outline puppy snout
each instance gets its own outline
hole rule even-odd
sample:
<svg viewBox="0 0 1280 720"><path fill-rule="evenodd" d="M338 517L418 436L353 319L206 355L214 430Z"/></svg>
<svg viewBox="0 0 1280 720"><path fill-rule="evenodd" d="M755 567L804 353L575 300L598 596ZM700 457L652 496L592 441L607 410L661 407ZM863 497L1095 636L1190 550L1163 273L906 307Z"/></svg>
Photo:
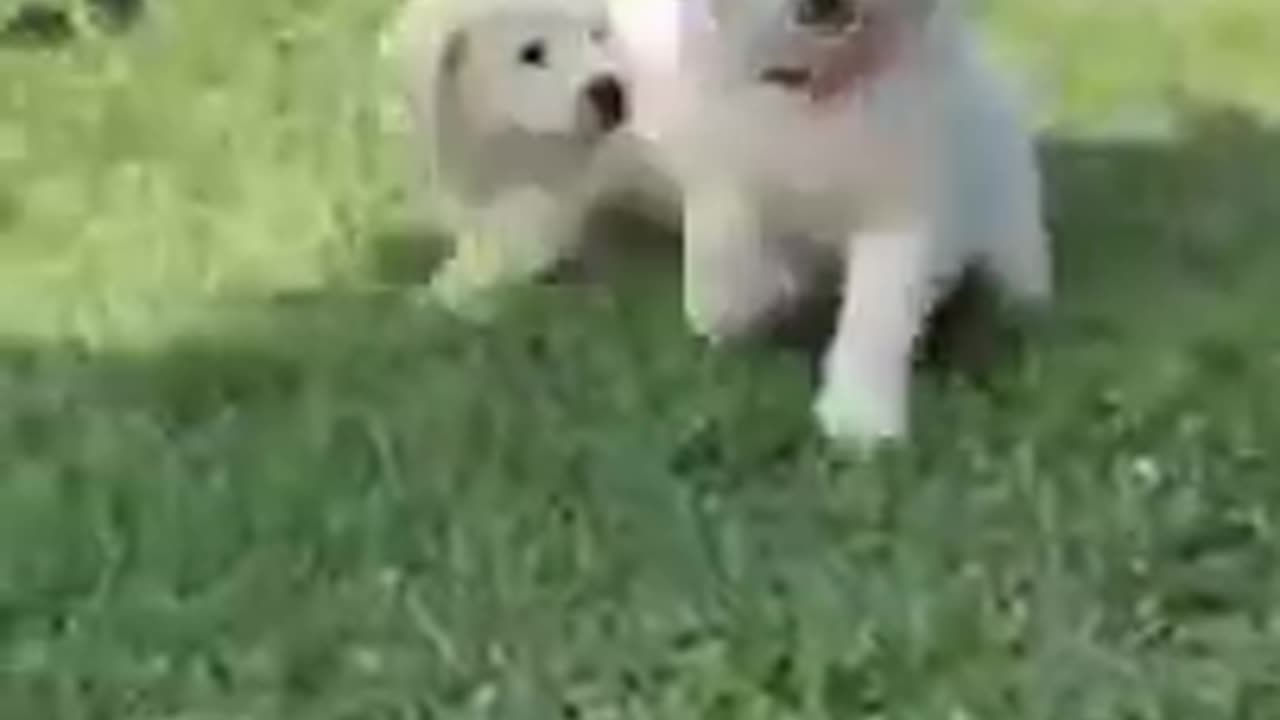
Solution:
<svg viewBox="0 0 1280 720"><path fill-rule="evenodd" d="M613 75L599 77L591 81L586 88L586 99L597 116L603 130L610 131L625 123L629 113L627 93L622 83Z"/></svg>

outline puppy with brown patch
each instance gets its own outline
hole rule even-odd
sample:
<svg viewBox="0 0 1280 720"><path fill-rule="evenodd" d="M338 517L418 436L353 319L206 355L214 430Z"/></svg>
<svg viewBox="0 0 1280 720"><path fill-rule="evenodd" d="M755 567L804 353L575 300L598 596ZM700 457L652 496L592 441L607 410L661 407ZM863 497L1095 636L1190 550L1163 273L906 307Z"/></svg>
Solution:
<svg viewBox="0 0 1280 720"><path fill-rule="evenodd" d="M908 434L911 360L922 325L939 298L968 269L978 269L1014 302L1042 305L1052 297L1050 242L1041 217L1040 183L1032 139L1008 90L982 54L979 41L954 0L709 0L715 43L690 69L697 85L697 105L678 137L681 179L685 184L685 308L694 331L720 343L753 332L777 310L803 297L821 276L839 275L843 296L835 335L826 352L815 414L829 437L863 444Z"/></svg>

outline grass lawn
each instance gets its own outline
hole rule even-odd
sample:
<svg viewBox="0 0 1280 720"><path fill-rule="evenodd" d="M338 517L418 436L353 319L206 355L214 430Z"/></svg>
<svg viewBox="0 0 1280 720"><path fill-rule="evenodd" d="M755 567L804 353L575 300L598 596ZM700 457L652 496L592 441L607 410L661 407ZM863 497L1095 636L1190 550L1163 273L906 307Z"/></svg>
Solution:
<svg viewBox="0 0 1280 720"><path fill-rule="evenodd" d="M986 14L1002 51L1035 78L1044 126L1051 218L1061 249L1062 307L1021 353L1003 353L989 379L927 371L918 389L915 447L858 464L824 448L810 427L807 359L778 349L712 354L682 327L673 265L659 261L601 283L531 289L488 331L459 326L413 300L427 266L417 258L394 114L374 51L387 2L171 0L132 33L51 51L0 49L0 718L16 720L690 719L1269 720L1280 718L1280 151L1280 8L1274 0L989 1Z"/></svg>

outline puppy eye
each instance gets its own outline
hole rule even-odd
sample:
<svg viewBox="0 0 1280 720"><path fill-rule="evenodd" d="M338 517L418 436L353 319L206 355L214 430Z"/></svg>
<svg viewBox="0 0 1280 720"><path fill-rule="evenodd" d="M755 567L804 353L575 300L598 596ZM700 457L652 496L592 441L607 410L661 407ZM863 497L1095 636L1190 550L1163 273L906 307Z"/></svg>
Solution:
<svg viewBox="0 0 1280 720"><path fill-rule="evenodd" d="M839 29L857 27L862 17L864 3L860 0L803 0L795 7L794 20L802 27L820 26L824 28Z"/></svg>
<svg viewBox="0 0 1280 720"><path fill-rule="evenodd" d="M545 67L547 63L547 52L545 42L540 41L532 41L522 46L519 51L519 60L523 64L535 67Z"/></svg>
<svg viewBox="0 0 1280 720"><path fill-rule="evenodd" d="M609 28L602 26L597 26L590 31L590 37L593 42L597 44L604 44L610 37L610 33Z"/></svg>

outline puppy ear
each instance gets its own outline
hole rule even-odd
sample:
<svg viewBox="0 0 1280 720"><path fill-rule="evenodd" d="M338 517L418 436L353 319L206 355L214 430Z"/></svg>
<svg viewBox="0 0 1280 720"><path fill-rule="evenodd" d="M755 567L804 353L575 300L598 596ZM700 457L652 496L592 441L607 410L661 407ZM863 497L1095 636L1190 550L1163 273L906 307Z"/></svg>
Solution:
<svg viewBox="0 0 1280 720"><path fill-rule="evenodd" d="M432 185L438 184L440 177L450 172L450 146L456 143L456 125L458 77L474 48L461 3L456 6L436 0L408 0L395 20L389 35L388 48L393 55L406 112L407 128L418 159L415 170Z"/></svg>
<svg viewBox="0 0 1280 720"><path fill-rule="evenodd" d="M442 78L454 77L460 71L466 60L469 50L470 41L465 31L458 29L453 32L445 39L439 58L439 73Z"/></svg>

